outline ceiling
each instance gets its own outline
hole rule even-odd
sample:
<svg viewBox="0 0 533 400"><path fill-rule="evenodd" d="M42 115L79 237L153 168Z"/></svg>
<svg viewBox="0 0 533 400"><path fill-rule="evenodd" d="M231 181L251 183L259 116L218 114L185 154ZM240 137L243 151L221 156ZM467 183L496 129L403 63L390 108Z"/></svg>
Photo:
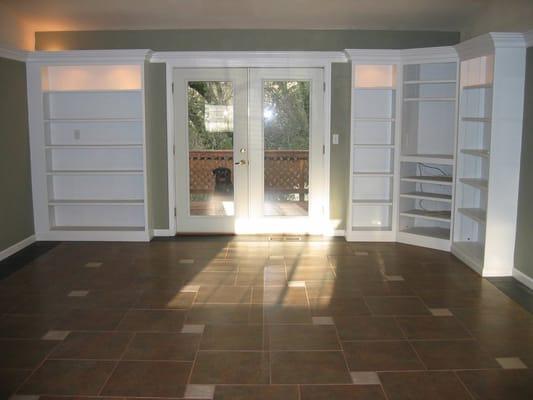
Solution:
<svg viewBox="0 0 533 400"><path fill-rule="evenodd" d="M267 29L359 29L462 30L468 22L484 11L488 4L497 0L0 0L8 8L35 31L80 30L159 29L182 29L205 28L244 29L248 28Z"/></svg>

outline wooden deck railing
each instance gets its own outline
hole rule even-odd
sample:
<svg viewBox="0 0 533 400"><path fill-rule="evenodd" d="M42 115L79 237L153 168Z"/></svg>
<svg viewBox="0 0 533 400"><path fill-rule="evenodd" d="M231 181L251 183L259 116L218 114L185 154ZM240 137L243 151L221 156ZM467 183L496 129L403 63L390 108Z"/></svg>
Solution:
<svg viewBox="0 0 533 400"><path fill-rule="evenodd" d="M271 193L275 192L287 194L292 193L298 193L300 202L304 200L305 196L308 192L308 177L309 175L308 150L267 150L265 153L265 190ZM224 167L233 171L234 162L233 157L233 152L229 150L212 150L208 151L190 151L189 156L190 180L190 189L192 193L206 193L214 191L215 183L215 178L212 171L219 167Z"/></svg>

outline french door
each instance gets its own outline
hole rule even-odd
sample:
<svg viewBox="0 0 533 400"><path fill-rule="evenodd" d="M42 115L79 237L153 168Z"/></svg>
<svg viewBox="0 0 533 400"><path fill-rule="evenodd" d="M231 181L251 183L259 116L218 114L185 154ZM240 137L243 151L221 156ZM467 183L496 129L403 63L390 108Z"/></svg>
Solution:
<svg viewBox="0 0 533 400"><path fill-rule="evenodd" d="M177 232L228 233L319 233L323 225L323 169L323 74L321 69L291 68L198 68L174 70L176 213Z"/></svg>

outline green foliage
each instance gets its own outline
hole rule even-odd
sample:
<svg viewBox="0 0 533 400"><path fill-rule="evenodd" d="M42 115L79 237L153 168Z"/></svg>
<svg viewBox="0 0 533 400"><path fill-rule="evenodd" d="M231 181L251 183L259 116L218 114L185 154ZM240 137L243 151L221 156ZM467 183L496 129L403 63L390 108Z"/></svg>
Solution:
<svg viewBox="0 0 533 400"><path fill-rule="evenodd" d="M309 146L309 112L310 108L309 99L310 83L306 81L267 81L263 90L263 103L265 112L264 125L265 149L272 150L307 150ZM232 82L190 82L188 86L188 107L189 145L191 150L227 150L233 148L233 132L210 132L206 129L205 114L206 105L222 105L231 106L233 103Z"/></svg>

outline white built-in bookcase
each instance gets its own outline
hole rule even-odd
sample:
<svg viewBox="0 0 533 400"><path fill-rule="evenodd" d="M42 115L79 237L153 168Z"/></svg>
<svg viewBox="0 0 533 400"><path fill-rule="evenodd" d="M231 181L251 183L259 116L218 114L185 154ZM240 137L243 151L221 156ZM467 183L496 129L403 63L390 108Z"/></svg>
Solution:
<svg viewBox="0 0 533 400"><path fill-rule="evenodd" d="M485 276L498 276L511 275L513 266L517 210L522 130L525 65L525 49L522 34L492 33L463 43L457 46L461 61L461 84L459 130L457 160L457 199L455 205L455 225L452 248L452 252L479 273Z"/></svg>
<svg viewBox="0 0 533 400"><path fill-rule="evenodd" d="M351 51L347 53L352 61L351 111L350 203L348 207L347 234L348 240L392 241L395 236L395 216L396 210L394 199L396 191L395 164L397 157L397 106L398 98L397 81L399 66L398 52L394 51L388 53L367 51Z"/></svg>
<svg viewBox="0 0 533 400"><path fill-rule="evenodd" d="M403 71L402 82L403 86L401 108L402 118L399 172L400 178L399 201L398 241L449 251L451 242L453 197L454 193L454 162L455 158L458 84L458 56L453 46L403 51L402 55Z"/></svg>
<svg viewBox="0 0 533 400"><path fill-rule="evenodd" d="M88 51L61 53L34 53L28 63L28 82L32 173L36 236L42 240L149 240L150 236L147 196L147 161L144 64L148 51Z"/></svg>

